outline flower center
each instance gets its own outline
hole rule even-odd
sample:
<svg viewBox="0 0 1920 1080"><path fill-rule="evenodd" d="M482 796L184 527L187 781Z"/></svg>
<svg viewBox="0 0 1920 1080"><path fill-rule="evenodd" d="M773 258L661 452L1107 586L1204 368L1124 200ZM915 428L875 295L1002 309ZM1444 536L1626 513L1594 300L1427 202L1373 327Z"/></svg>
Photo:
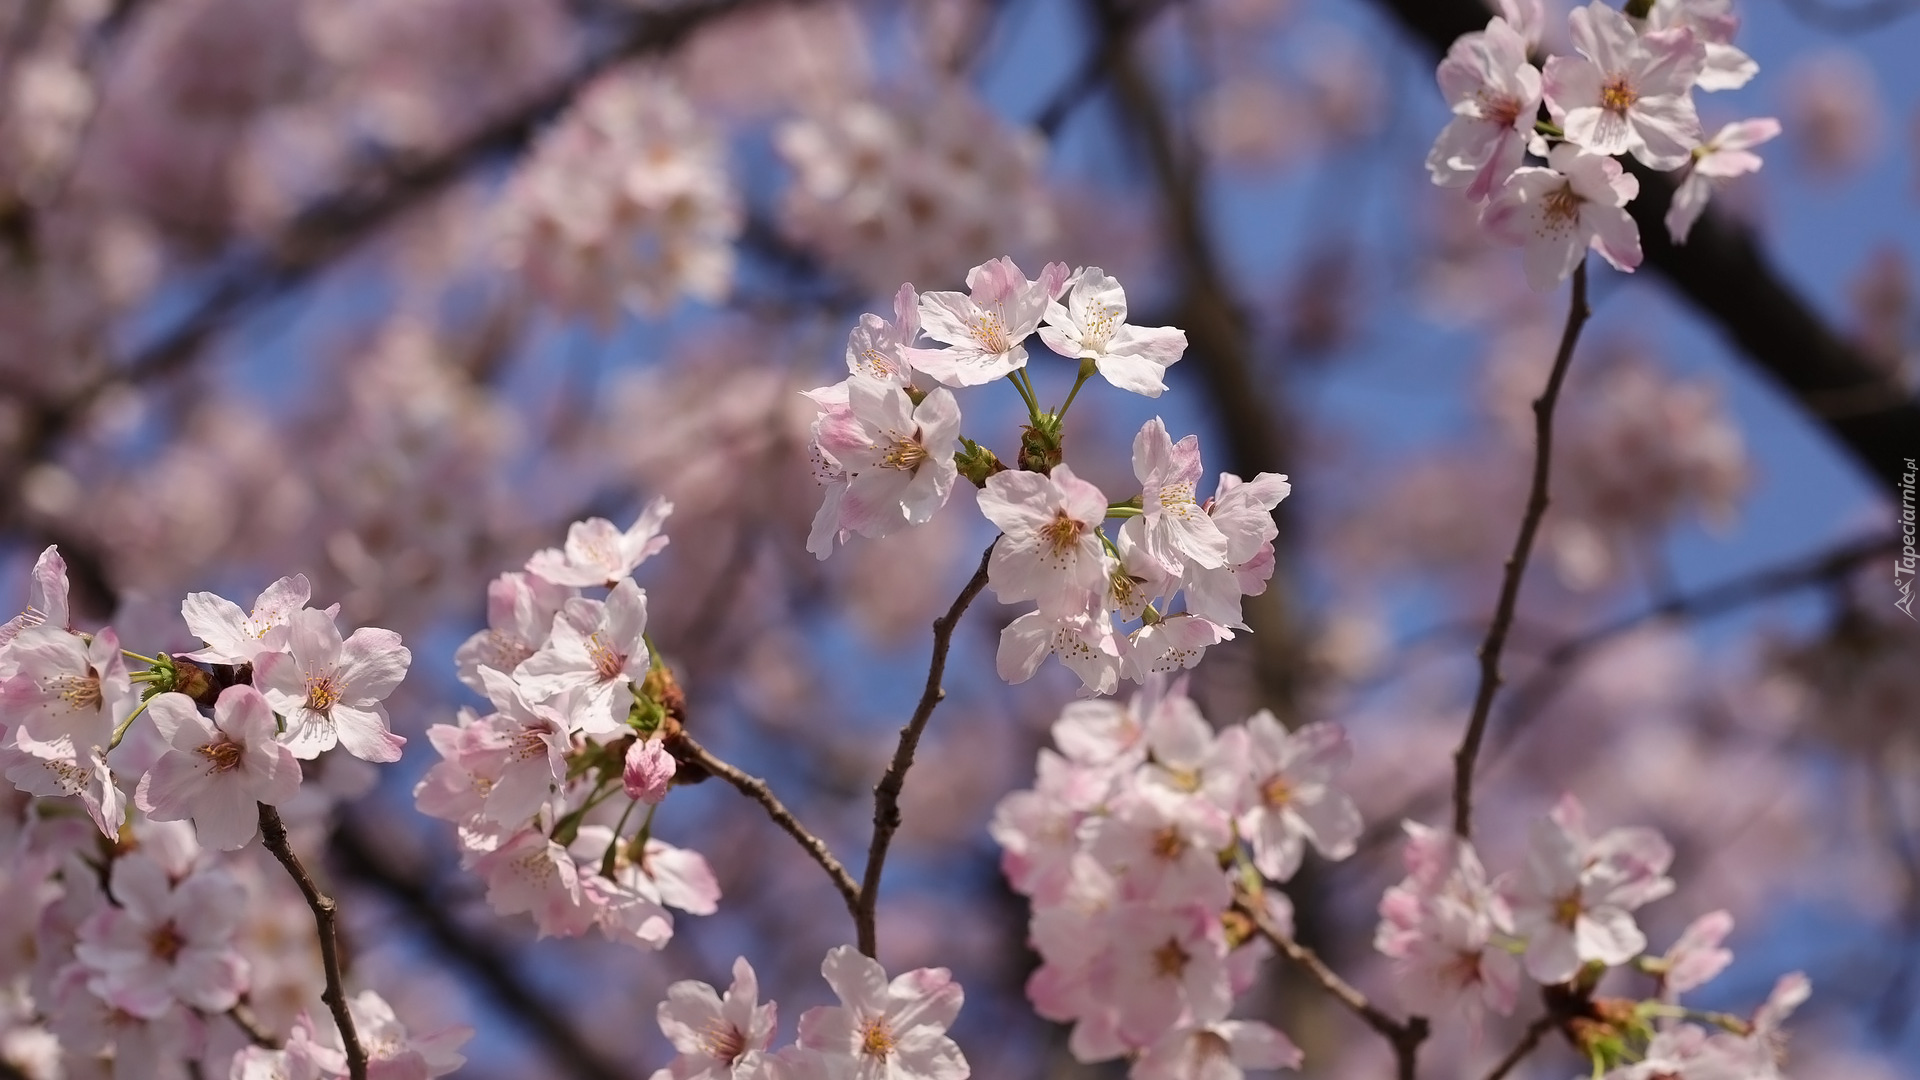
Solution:
<svg viewBox="0 0 1920 1080"><path fill-rule="evenodd" d="M307 679L307 696L305 707L313 712L326 713L339 701L342 695L342 690L333 674L330 672L323 675L309 675Z"/></svg>
<svg viewBox="0 0 1920 1080"><path fill-rule="evenodd" d="M992 353L1006 353L1009 349L1006 329L1002 315L997 310L975 316L969 331L978 344L986 351Z"/></svg>
<svg viewBox="0 0 1920 1080"><path fill-rule="evenodd" d="M1187 847L1186 841L1174 826L1165 826L1153 834L1150 849L1155 856L1166 861L1171 861L1183 854Z"/></svg>
<svg viewBox="0 0 1920 1080"><path fill-rule="evenodd" d="M878 1061L886 1061L895 1049L896 1041L884 1017L875 1017L865 1021L862 1030L860 1053Z"/></svg>
<svg viewBox="0 0 1920 1080"><path fill-rule="evenodd" d="M1624 114L1637 102L1639 95L1623 74L1610 77L1603 85L1600 94L1600 103L1603 108L1611 112Z"/></svg>
<svg viewBox="0 0 1920 1080"><path fill-rule="evenodd" d="M1548 222L1556 226L1564 226L1577 221L1582 200L1569 184L1548 193L1543 199L1543 211Z"/></svg>
<svg viewBox="0 0 1920 1080"><path fill-rule="evenodd" d="M229 772L239 767L243 754L243 747L229 738L223 737L221 741L199 747L196 752L209 761L212 772L219 773Z"/></svg>
<svg viewBox="0 0 1920 1080"><path fill-rule="evenodd" d="M1083 523L1070 517L1064 510L1056 511L1054 519L1040 528L1039 533L1053 553L1058 555L1077 545L1085 530Z"/></svg>
<svg viewBox="0 0 1920 1080"><path fill-rule="evenodd" d="M1582 910L1582 906L1578 895L1571 894L1558 900L1554 907L1554 918L1557 924L1567 928L1573 928Z"/></svg>
<svg viewBox="0 0 1920 1080"><path fill-rule="evenodd" d="M173 924L169 922L149 933L148 944L152 955L163 963L171 964L186 945L186 941Z"/></svg>
<svg viewBox="0 0 1920 1080"><path fill-rule="evenodd" d="M1107 345L1118 325L1118 309L1103 304L1090 307L1083 329L1082 343L1097 352L1105 352Z"/></svg>
<svg viewBox="0 0 1920 1080"><path fill-rule="evenodd" d="M1483 119L1503 127L1513 127L1521 114L1521 102L1511 95L1491 93L1483 89L1475 94L1478 99Z"/></svg>
<svg viewBox="0 0 1920 1080"><path fill-rule="evenodd" d="M708 1055L728 1065L732 1065L745 1051L746 1036L736 1027L718 1017L708 1021L702 1034L701 1045Z"/></svg>
<svg viewBox="0 0 1920 1080"><path fill-rule="evenodd" d="M1279 809L1285 807L1292 801L1294 794L1286 779L1282 776L1276 775L1264 783L1259 790L1265 806L1271 809Z"/></svg>
<svg viewBox="0 0 1920 1080"><path fill-rule="evenodd" d="M96 670L89 666L86 676L63 676L52 680L52 685L58 697L65 701L70 708L77 711L86 710L99 711L103 702L103 697L100 678Z"/></svg>
<svg viewBox="0 0 1920 1080"><path fill-rule="evenodd" d="M930 457L925 448L915 440L895 436L891 446L882 456L879 463L880 467L910 472L915 470Z"/></svg>
<svg viewBox="0 0 1920 1080"><path fill-rule="evenodd" d="M601 639L601 635L596 632L587 641L587 652L599 681L611 681L621 674L624 666L625 658L616 652Z"/></svg>
<svg viewBox="0 0 1920 1080"><path fill-rule="evenodd" d="M1190 954L1174 939L1170 938L1151 953L1155 974L1164 978L1179 978L1190 959Z"/></svg>
<svg viewBox="0 0 1920 1080"><path fill-rule="evenodd" d="M1197 508L1193 482L1177 482L1161 487L1158 493L1158 501L1162 509L1184 517L1190 512L1188 507Z"/></svg>

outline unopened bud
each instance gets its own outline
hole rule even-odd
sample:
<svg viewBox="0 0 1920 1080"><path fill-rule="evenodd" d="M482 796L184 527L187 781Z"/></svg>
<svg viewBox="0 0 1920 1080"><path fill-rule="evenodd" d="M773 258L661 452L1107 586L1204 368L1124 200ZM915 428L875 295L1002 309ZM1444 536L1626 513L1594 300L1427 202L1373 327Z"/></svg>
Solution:
<svg viewBox="0 0 1920 1080"><path fill-rule="evenodd" d="M628 796L650 805L656 805L664 800L677 770L676 762L664 747L662 740L654 739L636 740L626 753L623 774L623 786Z"/></svg>

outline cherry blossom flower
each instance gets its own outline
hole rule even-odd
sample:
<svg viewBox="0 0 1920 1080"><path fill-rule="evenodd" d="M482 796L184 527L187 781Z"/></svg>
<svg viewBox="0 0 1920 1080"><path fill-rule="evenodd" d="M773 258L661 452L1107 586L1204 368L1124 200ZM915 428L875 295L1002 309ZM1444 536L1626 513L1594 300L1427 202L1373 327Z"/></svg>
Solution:
<svg viewBox="0 0 1920 1080"><path fill-rule="evenodd" d="M488 629L473 634L456 650L455 659L461 681L481 694L487 692L478 670L486 666L507 674L546 644L555 617L567 601L578 595L577 588L555 585L536 573L508 572L495 579L488 587Z"/></svg>
<svg viewBox="0 0 1920 1080"><path fill-rule="evenodd" d="M1190 563L1180 584L1188 611L1230 628L1245 629L1241 603L1242 596L1262 594L1274 567L1272 542L1279 532L1270 514L1291 492L1285 475L1262 472L1248 482L1232 473L1221 473L1214 496L1204 507L1227 541L1224 567L1209 569Z"/></svg>
<svg viewBox="0 0 1920 1080"><path fill-rule="evenodd" d="M476 816L511 829L533 817L556 785L564 782L567 775L566 755L572 745L566 718L548 704L531 702L513 679L488 667L481 671L489 698L497 710L490 724L474 725L459 749L459 766L473 775L489 778Z"/></svg>
<svg viewBox="0 0 1920 1080"><path fill-rule="evenodd" d="M657 1010L659 1027L679 1053L669 1065L653 1074L652 1080L743 1080L758 1070L760 1057L768 1050L776 1029L776 1003L758 1004L757 976L745 957L734 960L732 983L723 997L709 984L689 979L672 984Z"/></svg>
<svg viewBox="0 0 1920 1080"><path fill-rule="evenodd" d="M1126 904L1115 914L1112 938L1114 946L1113 984L1110 988L1121 1038L1134 1046L1152 1045L1172 1027L1183 1022L1223 1020L1232 1003L1232 991L1225 964L1227 949L1217 908L1207 904L1174 905L1154 904Z"/></svg>
<svg viewBox="0 0 1920 1080"><path fill-rule="evenodd" d="M837 501L831 496L820 512L823 518L832 510L835 521L825 525L816 518L815 536L854 532L874 538L889 535L902 524L923 525L946 503L958 474L954 460L960 429L960 412L952 393L944 388L936 388L915 405L905 390L857 377L850 382L847 411L829 410L816 429L817 445L849 479ZM823 546L815 552L825 558Z"/></svg>
<svg viewBox="0 0 1920 1080"><path fill-rule="evenodd" d="M657 805L665 799L677 769L675 759L665 750L663 740L656 738L636 740L627 752L623 770L623 786L629 797L650 805Z"/></svg>
<svg viewBox="0 0 1920 1080"><path fill-rule="evenodd" d="M1328 858L1337 860L1351 855L1364 825L1351 799L1331 785L1346 769L1352 752L1344 730L1331 722L1315 722L1290 733L1264 709L1247 720L1249 793L1239 817L1240 830L1252 844L1255 866L1271 880L1286 881L1298 870L1306 842Z"/></svg>
<svg viewBox="0 0 1920 1080"><path fill-rule="evenodd" d="M1233 638L1230 630L1198 614L1183 612L1150 620L1132 632L1122 643L1121 671L1125 678L1142 683L1153 674L1193 668L1203 656L1206 648Z"/></svg>
<svg viewBox="0 0 1920 1080"><path fill-rule="evenodd" d="M1571 143L1599 156L1629 153L1652 169L1669 170L1683 165L1701 137L1700 124L1690 92L1707 60L1705 46L1685 27L1638 34L1626 15L1598 0L1569 14L1573 44L1582 58L1555 56L1544 67L1543 94L1550 114Z"/></svg>
<svg viewBox="0 0 1920 1080"><path fill-rule="evenodd" d="M48 741L35 740L25 729L0 732L0 773L20 790L31 795L79 798L104 837L118 838L125 815L125 797L117 778L106 760L106 749L98 744L80 747L67 734Z"/></svg>
<svg viewBox="0 0 1920 1080"><path fill-rule="evenodd" d="M149 701L146 714L170 747L140 780L133 803L155 821L193 820L201 844L228 851L245 846L256 833L255 803L278 805L293 799L301 780L301 769L291 749L276 740L277 724L264 696L250 686L230 686L215 702L213 719L207 719L184 693L162 693Z"/></svg>
<svg viewBox="0 0 1920 1080"><path fill-rule="evenodd" d="M594 923L595 910L583 902L580 874L569 851L537 829L524 829L505 839L497 848L475 860L473 869L487 881L487 902L497 914L531 913L541 936L578 936Z"/></svg>
<svg viewBox="0 0 1920 1080"><path fill-rule="evenodd" d="M251 612L243 613L236 603L209 592L190 593L182 603L181 614L189 630L208 644L202 649L185 655L194 660L237 665L251 663L260 652L285 652L292 613L305 609L311 595L310 583L304 575L279 578L260 593Z"/></svg>
<svg viewBox="0 0 1920 1080"><path fill-rule="evenodd" d="M514 674L530 700L545 701L573 691L566 705L571 728L587 734L608 734L624 725L633 702L627 688L645 680L651 659L645 641L647 618L646 594L630 579L622 579L603 602L585 598L569 599L554 622L550 639L541 650L523 662Z"/></svg>
<svg viewBox="0 0 1920 1080"><path fill-rule="evenodd" d="M287 653L263 653L257 660L253 679L275 712L285 717L285 742L300 759L311 759L339 744L355 757L374 762L398 761L405 738L391 733L385 708L380 704L404 678L412 656L394 631L368 627L359 628L343 641L331 615L321 610L303 609L291 615Z"/></svg>
<svg viewBox="0 0 1920 1080"><path fill-rule="evenodd" d="M948 346L944 349L910 349L911 366L952 387L981 386L1025 366L1029 356L1023 343L1035 331L1069 272L1063 264L1048 264L1039 281L1029 281L1011 258L1003 257L974 267L967 276L970 295L949 291L926 292L920 296L921 323L927 336Z"/></svg>
<svg viewBox="0 0 1920 1080"><path fill-rule="evenodd" d="M911 283L901 285L894 299L895 319L890 322L876 315L864 313L850 334L846 349L846 363L851 374L867 378L884 385L905 387L911 383L912 371L909 354L920 333L919 296ZM840 399L844 400L845 384L841 384Z"/></svg>
<svg viewBox="0 0 1920 1080"><path fill-rule="evenodd" d="M158 1019L178 1002L211 1013L224 1012L235 1004L248 985L249 962L233 947L233 938L244 911L246 892L234 878L220 871L202 870L175 883L160 862L138 851L113 861L110 891L118 906L105 907L81 925L75 957L93 973L88 986L113 1006L142 1019Z"/></svg>
<svg viewBox="0 0 1920 1080"><path fill-rule="evenodd" d="M982 514L1004 532L989 558L989 581L1002 603L1036 599L1042 611L1085 610L1091 597L1104 592L1109 563L1102 547L1100 530L1109 506L1105 495L1095 486L1078 478L1064 462L1047 475L1011 470L989 476L977 499Z"/></svg>
<svg viewBox="0 0 1920 1080"><path fill-rule="evenodd" d="M48 546L37 558L30 580L28 605L25 610L0 626L0 650L4 649L22 630L46 624L61 630L69 629L69 589L64 558L60 555L56 546Z"/></svg>
<svg viewBox="0 0 1920 1080"><path fill-rule="evenodd" d="M799 1046L819 1054L832 1080L965 1080L971 1071L958 1046L945 1033L963 1005L963 991L945 968L922 968L902 974L889 982L881 965L847 945L829 951L821 971L842 1004L808 1010L799 1020Z"/></svg>
<svg viewBox="0 0 1920 1080"><path fill-rule="evenodd" d="M1733 916L1721 909L1695 919L1663 957L1662 991L1668 1000L1702 986L1717 976L1732 961L1732 953L1720 945L1733 928Z"/></svg>
<svg viewBox="0 0 1920 1080"><path fill-rule="evenodd" d="M1637 224L1623 207L1639 192L1639 182L1612 158L1589 153L1570 143L1561 143L1548 154L1549 167L1521 167L1484 211L1483 222L1491 232L1514 246L1524 246L1523 260L1530 287L1546 291L1568 276L1592 248L1617 269L1630 272L1643 260Z"/></svg>
<svg viewBox="0 0 1920 1080"><path fill-rule="evenodd" d="M1690 29L1705 48L1704 64L1696 84L1700 89L1708 92L1738 88L1745 85L1758 72L1759 66L1752 58L1730 43L1741 22L1733 10L1733 0L1655 0L1643 24L1646 30L1657 31L1683 27Z"/></svg>
<svg viewBox="0 0 1920 1080"><path fill-rule="evenodd" d="M1476 1032L1486 1011L1508 1016L1514 1009L1519 989L1520 961L1502 944L1513 928L1505 904L1491 886L1472 844L1450 833L1407 821L1408 840L1403 852L1410 877L1384 892L1379 908L1382 919L1374 939L1377 950L1394 959L1399 994L1408 1007L1431 1017L1459 1011Z"/></svg>
<svg viewBox="0 0 1920 1080"><path fill-rule="evenodd" d="M1128 1073L1130 1080L1239 1080L1247 1069L1299 1068L1303 1060L1302 1052L1283 1032L1259 1021L1218 1020L1177 1024L1147 1048Z"/></svg>
<svg viewBox="0 0 1920 1080"><path fill-rule="evenodd" d="M18 673L0 683L0 719L39 743L70 739L75 749L107 745L115 728L134 708L137 700L115 633L108 627L89 639L45 624L22 630L7 647L8 656Z"/></svg>
<svg viewBox="0 0 1920 1080"><path fill-rule="evenodd" d="M1143 426L1133 441L1132 460L1135 476L1143 485L1142 503L1143 537L1147 551L1172 575L1180 575L1189 562L1205 569L1224 566L1228 541L1213 520L1198 506L1195 491L1202 469L1197 436L1190 435L1174 444L1162 420L1156 416Z"/></svg>
<svg viewBox="0 0 1920 1080"><path fill-rule="evenodd" d="M1086 850L1119 879L1126 897L1165 907L1196 905L1218 912L1230 902L1230 887L1217 857L1232 841L1230 817L1211 801L1154 784L1138 784L1110 801L1107 815L1094 819L1085 832Z"/></svg>
<svg viewBox="0 0 1920 1080"><path fill-rule="evenodd" d="M1758 118L1727 124L1710 140L1693 150L1691 163L1674 195L1664 222L1675 244L1684 243L1707 204L1713 189L1712 182L1759 171L1764 161L1750 149L1774 138L1782 131L1778 119Z"/></svg>
<svg viewBox="0 0 1920 1080"><path fill-rule="evenodd" d="M1045 315L1046 325L1037 331L1049 349L1063 356L1093 359L1097 371L1117 388L1156 398L1167 389L1162 378L1166 369L1179 360L1187 345L1185 331L1171 327L1139 327L1126 322L1128 310L1124 291L1118 282L1098 267L1087 267L1072 274L1066 305L1049 299Z"/></svg>
<svg viewBox="0 0 1920 1080"><path fill-rule="evenodd" d="M1672 849L1657 833L1647 829L1615 829L1594 840L1587 837L1581 806L1568 795L1548 818L1534 823L1525 870L1507 890L1516 929L1528 940L1524 960L1528 974L1545 985L1571 980L1583 963L1592 961L1611 966L1627 963L1644 950L1646 942L1630 911L1673 890L1673 881L1663 875L1673 856Z"/></svg>
<svg viewBox="0 0 1920 1080"><path fill-rule="evenodd" d="M996 671L1003 680L1017 684L1030 679L1047 656L1052 655L1082 680L1086 690L1094 694L1110 694L1117 688L1120 675L1121 651L1110 621L1103 613L1069 612L1053 616L1034 610L1015 619L1002 630L996 656Z"/></svg>
<svg viewBox="0 0 1920 1080"><path fill-rule="evenodd" d="M564 549L543 549L529 558L525 569L552 583L563 586L614 586L631 575L634 569L667 546L669 539L662 532L664 521L674 511L672 502L656 496L624 533L605 519L596 517L571 524Z"/></svg>
<svg viewBox="0 0 1920 1080"><path fill-rule="evenodd" d="M413 1035L387 1002L373 990L364 990L347 1001L357 1038L369 1055L369 1080L426 1080L451 1074L465 1064L466 1060L457 1050L475 1034L471 1027L455 1026L427 1035Z"/></svg>
<svg viewBox="0 0 1920 1080"><path fill-rule="evenodd" d="M1528 58L1529 44L1505 18L1494 17L1485 31L1463 35L1452 45L1436 72L1439 85L1454 114L1428 154L1427 167L1436 186L1467 188L1467 197L1477 202L1486 200L1522 163L1542 98L1541 74Z"/></svg>

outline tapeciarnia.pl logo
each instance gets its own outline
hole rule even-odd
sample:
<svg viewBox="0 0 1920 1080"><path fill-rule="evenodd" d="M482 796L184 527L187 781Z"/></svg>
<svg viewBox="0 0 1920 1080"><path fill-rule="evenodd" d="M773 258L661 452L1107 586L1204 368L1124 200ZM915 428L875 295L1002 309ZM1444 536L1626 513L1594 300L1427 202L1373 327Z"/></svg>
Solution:
<svg viewBox="0 0 1920 1080"><path fill-rule="evenodd" d="M1905 469L1902 478L1901 489L1902 493L1900 518L1903 547L1901 555L1896 559L1895 582L1899 595L1895 606L1911 618L1920 619L1913 610L1913 588L1916 571L1916 520L1915 487L1917 467L1915 458L1904 459Z"/></svg>

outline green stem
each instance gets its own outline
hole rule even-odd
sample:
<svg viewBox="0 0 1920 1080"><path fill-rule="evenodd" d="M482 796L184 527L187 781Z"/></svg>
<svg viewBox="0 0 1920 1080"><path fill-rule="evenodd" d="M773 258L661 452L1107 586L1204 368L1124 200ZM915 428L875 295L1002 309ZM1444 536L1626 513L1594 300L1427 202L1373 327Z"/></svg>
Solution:
<svg viewBox="0 0 1920 1080"><path fill-rule="evenodd" d="M159 666L161 662L157 659L133 652L129 650L122 649L121 651L124 656L153 666Z"/></svg>
<svg viewBox="0 0 1920 1080"><path fill-rule="evenodd" d="M634 799L624 811L612 831L611 837L600 864L600 874L603 878L612 879L617 861L616 857L622 833L638 800Z"/></svg>
<svg viewBox="0 0 1920 1080"><path fill-rule="evenodd" d="M108 749L109 753L121 743L134 721L148 706L153 699L144 701L115 729L109 744Z"/></svg>
<svg viewBox="0 0 1920 1080"><path fill-rule="evenodd" d="M1062 420L1073 402L1082 386L1088 381L1091 373L1088 365L1083 365L1075 383L1065 401L1055 415L1056 420Z"/></svg>
<svg viewBox="0 0 1920 1080"><path fill-rule="evenodd" d="M1016 370L1007 374L1007 379L1015 385L1030 413L1030 417L1035 425L1040 424L1041 414L1035 397L1030 387L1023 378L1023 371Z"/></svg>
<svg viewBox="0 0 1920 1080"><path fill-rule="evenodd" d="M1141 516L1143 512L1142 508L1121 505L1108 507L1106 516L1110 519L1121 519Z"/></svg>

